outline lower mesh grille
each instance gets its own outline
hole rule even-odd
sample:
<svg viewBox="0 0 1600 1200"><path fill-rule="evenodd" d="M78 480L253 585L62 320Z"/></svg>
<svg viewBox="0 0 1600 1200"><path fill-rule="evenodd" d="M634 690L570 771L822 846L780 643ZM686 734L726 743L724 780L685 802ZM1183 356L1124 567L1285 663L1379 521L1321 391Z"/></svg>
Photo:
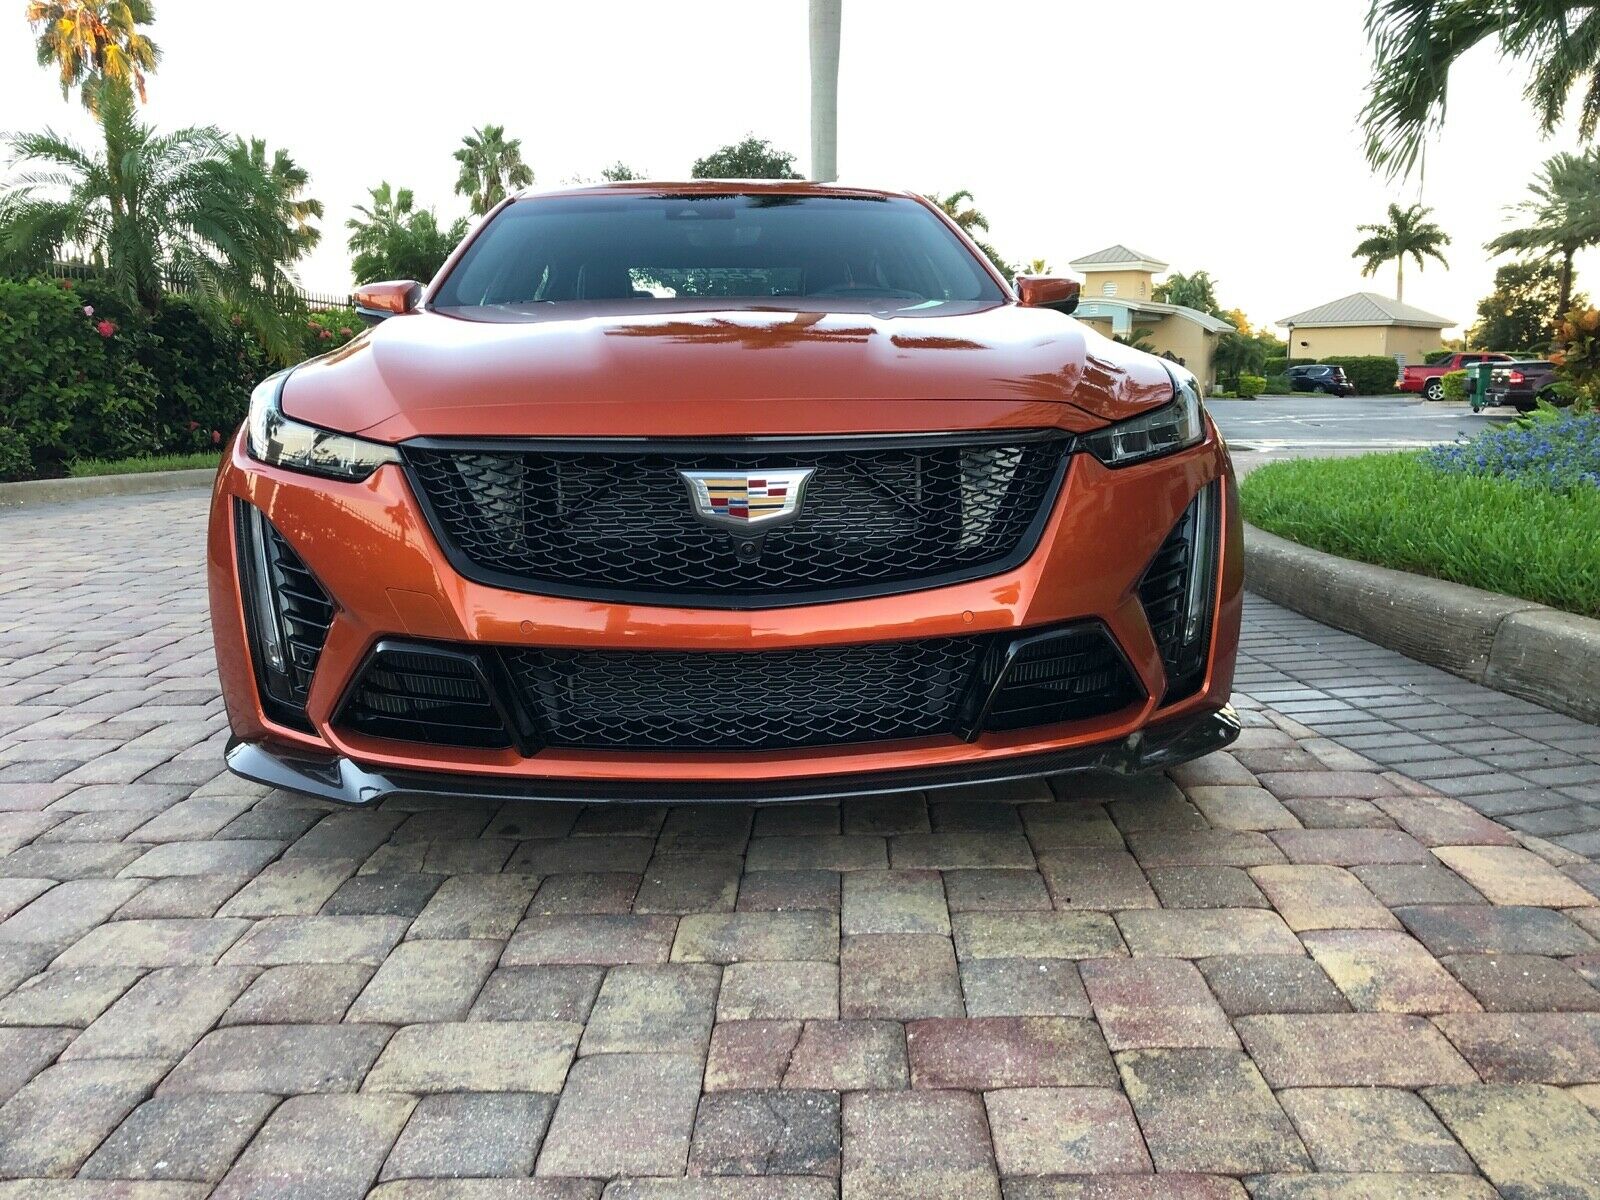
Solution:
<svg viewBox="0 0 1600 1200"><path fill-rule="evenodd" d="M581 747L754 750L888 740L951 732L984 644L977 638L952 638L862 646L737 653L685 653L525 650L505 651L507 665L550 745Z"/></svg>
<svg viewBox="0 0 1600 1200"><path fill-rule="evenodd" d="M355 733L426 744L532 750L544 746L607 750L755 751L868 743L932 736L974 737L978 729L1007 730L1116 713L1144 695L1103 626L1090 623L1021 639L1011 655L1012 635L993 635L775 651L681 652L452 647L384 642L368 660L335 723Z"/></svg>
<svg viewBox="0 0 1600 1200"><path fill-rule="evenodd" d="M1215 532L1214 510L1217 485L1211 484L1195 498L1169 534L1139 582L1139 596L1166 671L1168 684L1163 703L1170 703L1194 693L1202 683L1210 646L1211 594L1214 590ZM1199 598L1201 621L1197 636L1188 637L1186 627L1192 587L1204 589ZM1195 554L1202 554L1202 562L1195 562Z"/></svg>
<svg viewBox="0 0 1600 1200"><path fill-rule="evenodd" d="M485 748L506 748L513 741L476 657L472 654L424 647L380 645L370 658L342 708L338 723L350 730L370 736L440 745Z"/></svg>

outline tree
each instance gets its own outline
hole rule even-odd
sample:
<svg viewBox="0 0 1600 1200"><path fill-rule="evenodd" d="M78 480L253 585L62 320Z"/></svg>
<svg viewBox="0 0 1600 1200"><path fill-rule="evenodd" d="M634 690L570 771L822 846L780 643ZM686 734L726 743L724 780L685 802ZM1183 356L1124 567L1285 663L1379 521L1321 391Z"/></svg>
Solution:
<svg viewBox="0 0 1600 1200"><path fill-rule="evenodd" d="M948 216L978 247L1005 277L1014 277L1018 272L1017 268L1003 259L989 243L978 235L978 231L989 232L989 226L986 216L975 206L973 193L966 188L942 196L934 192L925 193L927 199Z"/></svg>
<svg viewBox="0 0 1600 1200"><path fill-rule="evenodd" d="M161 56L158 46L138 28L153 23L154 17L150 0L29 0L25 16L36 35L38 63L57 68L64 99L74 86L80 87L83 104L98 114L103 90L108 87L136 93L141 101L146 100L146 73L153 71Z"/></svg>
<svg viewBox="0 0 1600 1200"><path fill-rule="evenodd" d="M1356 232L1368 234L1355 248L1352 257L1364 259L1361 275L1372 275L1390 260L1397 264L1395 301L1403 301L1403 270L1405 257L1415 259L1419 270L1423 268L1426 257L1432 257L1448 268L1441 249L1452 240L1437 224L1427 220L1433 209L1415 203L1404 210L1392 202L1388 207L1388 223L1359 225Z"/></svg>
<svg viewBox="0 0 1600 1200"><path fill-rule="evenodd" d="M1573 257L1578 250L1600 243L1600 153L1592 149L1583 155L1557 154L1547 161L1529 188L1529 196L1507 211L1524 216L1526 223L1491 240L1485 247L1495 254L1535 252L1560 259L1559 313L1564 314L1570 309Z"/></svg>
<svg viewBox="0 0 1600 1200"><path fill-rule="evenodd" d="M637 172L623 161L617 160L609 166L602 169L600 173L602 179L609 182L617 182L637 180L645 178L645 176Z"/></svg>
<svg viewBox="0 0 1600 1200"><path fill-rule="evenodd" d="M314 248L320 242L321 232L312 222L323 217L325 211L321 202L304 194L309 183L309 174L282 148L275 150L269 159L264 139L237 139L228 149L228 156L234 170L242 178L255 177L261 185L261 197L271 211L273 219L265 223L266 228L283 234L282 244L271 255L273 262L292 263Z"/></svg>
<svg viewBox="0 0 1600 1200"><path fill-rule="evenodd" d="M1156 285L1153 291L1153 299L1165 303L1191 308L1213 315L1221 315L1215 292L1215 282L1205 269L1186 274L1173 272L1163 284Z"/></svg>
<svg viewBox="0 0 1600 1200"><path fill-rule="evenodd" d="M87 151L50 131L12 137L13 163L25 168L16 187L0 198L0 258L16 260L47 246L52 256L66 248L104 265L105 281L150 313L159 307L167 279L176 279L205 296L223 299L255 320L263 333L273 333L275 312L269 295L293 287L288 268L305 244L304 234L286 219L285 183L213 127L192 127L161 135L135 118L132 92L108 88L101 96L100 118L106 141L105 152ZM304 175L283 157L295 187L304 187Z"/></svg>
<svg viewBox="0 0 1600 1200"><path fill-rule="evenodd" d="M1049 276L1051 269L1047 259L1037 257L1028 261L1024 268L1026 274Z"/></svg>
<svg viewBox="0 0 1600 1200"><path fill-rule="evenodd" d="M371 206L357 206L357 215L345 223L351 232L347 244L353 255L352 269L358 283L389 279L430 280L468 231L466 218L459 219L447 228L441 228L433 209L417 209L413 192L407 188L394 189L386 181L370 191Z"/></svg>
<svg viewBox="0 0 1600 1200"><path fill-rule="evenodd" d="M461 147L453 153L460 166L455 192L468 196L471 210L476 215L484 215L504 198L511 189L529 186L534 182L534 174L521 157L521 139L506 139L504 125L486 125L463 137Z"/></svg>
<svg viewBox="0 0 1600 1200"><path fill-rule="evenodd" d="M1491 41L1525 80L1524 96L1539 115L1543 133L1549 135L1560 121L1576 86L1581 84L1579 132L1583 140L1593 138L1600 115L1600 5L1576 0L1371 0L1365 25L1374 56L1368 99L1362 113L1369 163L1391 175L1408 172L1418 163L1427 136L1443 125L1450 68L1474 47Z"/></svg>
<svg viewBox="0 0 1600 1200"><path fill-rule="evenodd" d="M803 177L793 169L795 155L775 149L768 140L749 135L743 141L724 146L694 163L691 172L692 177L698 179L798 179Z"/></svg>
<svg viewBox="0 0 1600 1200"><path fill-rule="evenodd" d="M1530 260L1501 265L1495 272L1493 292L1481 301L1477 309L1479 320L1468 330L1466 340L1470 346L1491 349L1545 351L1552 340L1555 322L1570 308L1583 306L1582 298L1562 300L1564 280L1562 269L1550 261Z"/></svg>

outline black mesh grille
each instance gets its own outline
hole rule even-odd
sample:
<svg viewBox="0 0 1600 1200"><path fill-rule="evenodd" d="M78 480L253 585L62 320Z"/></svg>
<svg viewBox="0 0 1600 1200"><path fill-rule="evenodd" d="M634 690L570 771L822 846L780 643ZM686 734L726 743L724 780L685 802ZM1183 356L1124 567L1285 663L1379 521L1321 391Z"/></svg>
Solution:
<svg viewBox="0 0 1600 1200"><path fill-rule="evenodd" d="M581 747L753 750L885 740L954 732L959 709L984 645L980 638L948 639L761 652L697 653L522 650L505 651L505 661L550 745Z"/></svg>
<svg viewBox="0 0 1600 1200"><path fill-rule="evenodd" d="M1103 626L1093 622L1029 640L1013 661L1004 684L994 687L1011 635L992 635L773 651L683 652L454 647L385 642L369 659L335 722L357 733L431 744L532 749L542 746L618 750L751 751L875 742L934 735L967 736L993 693L987 729L1014 729L1117 712L1143 695Z"/></svg>
<svg viewBox="0 0 1600 1200"><path fill-rule="evenodd" d="M1020 646L983 724L989 730L1012 730L1087 718L1115 711L1139 700L1142 692L1115 646L1096 626L1057 635L1047 635Z"/></svg>
<svg viewBox="0 0 1600 1200"><path fill-rule="evenodd" d="M1139 596L1169 679L1164 702L1169 703L1193 693L1202 683L1209 646L1210 607L1209 596L1214 581L1209 570L1203 571L1200 585L1207 590L1200 635L1191 640L1185 641L1185 618L1196 543L1196 527L1202 502L1215 502L1203 492L1185 511L1140 579Z"/></svg>
<svg viewBox="0 0 1600 1200"><path fill-rule="evenodd" d="M830 595L888 594L1003 569L1032 551L1063 470L1071 439L1050 431L1012 431L997 435L795 443L630 446L624 443L458 448L412 443L404 452L438 535L462 573L484 582L527 590L581 596L660 596L703 606L753 606L802 602ZM755 553L747 540L697 521L679 470L760 471L814 467L798 518L764 534Z"/></svg>
<svg viewBox="0 0 1600 1200"><path fill-rule="evenodd" d="M371 736L431 744L485 748L505 748L512 741L475 656L459 652L407 646L402 648L380 646L371 656L340 712L338 724L355 732Z"/></svg>

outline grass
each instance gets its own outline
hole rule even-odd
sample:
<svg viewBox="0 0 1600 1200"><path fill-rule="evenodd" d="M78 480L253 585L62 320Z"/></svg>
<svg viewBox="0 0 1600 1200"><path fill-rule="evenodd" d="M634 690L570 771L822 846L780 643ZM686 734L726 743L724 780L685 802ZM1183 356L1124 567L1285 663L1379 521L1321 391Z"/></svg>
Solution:
<svg viewBox="0 0 1600 1200"><path fill-rule="evenodd" d="M84 477L210 468L217 468L221 458L220 452L210 451L185 454L175 454L104 460L98 459L76 460L69 465L68 474L72 477Z"/></svg>
<svg viewBox="0 0 1600 1200"><path fill-rule="evenodd" d="M1425 466L1418 453L1386 453L1349 458L1292 460L1266 465L1250 473L1240 485L1244 518L1261 528L1304 545L1347 558L1447 580L1526 599L1594 618L1600 613L1600 488L1580 487L1565 495L1502 478L1445 474Z"/></svg>

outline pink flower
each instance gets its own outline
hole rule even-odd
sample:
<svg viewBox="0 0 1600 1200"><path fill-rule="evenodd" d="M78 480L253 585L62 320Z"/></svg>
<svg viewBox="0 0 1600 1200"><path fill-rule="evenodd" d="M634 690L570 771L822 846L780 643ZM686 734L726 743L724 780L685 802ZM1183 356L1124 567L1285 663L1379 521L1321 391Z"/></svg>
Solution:
<svg viewBox="0 0 1600 1200"><path fill-rule="evenodd" d="M199 423L193 419L188 422L188 429L192 431L199 429Z"/></svg>
<svg viewBox="0 0 1600 1200"><path fill-rule="evenodd" d="M221 432L218 430L213 430L211 433L211 440L213 445L220 445L222 438Z"/></svg>
<svg viewBox="0 0 1600 1200"><path fill-rule="evenodd" d="M98 333L104 338L110 338L117 332L117 326L109 320L103 319L97 323L95 327Z"/></svg>
<svg viewBox="0 0 1600 1200"><path fill-rule="evenodd" d="M93 317L95 312L93 306L89 305L85 305L82 311L86 317Z"/></svg>
<svg viewBox="0 0 1600 1200"><path fill-rule="evenodd" d="M326 329L322 329L319 333L319 340L328 340L332 337L332 333Z"/></svg>
<svg viewBox="0 0 1600 1200"><path fill-rule="evenodd" d="M349 338L353 337L353 330L348 327L341 327L339 330L340 337Z"/></svg>

